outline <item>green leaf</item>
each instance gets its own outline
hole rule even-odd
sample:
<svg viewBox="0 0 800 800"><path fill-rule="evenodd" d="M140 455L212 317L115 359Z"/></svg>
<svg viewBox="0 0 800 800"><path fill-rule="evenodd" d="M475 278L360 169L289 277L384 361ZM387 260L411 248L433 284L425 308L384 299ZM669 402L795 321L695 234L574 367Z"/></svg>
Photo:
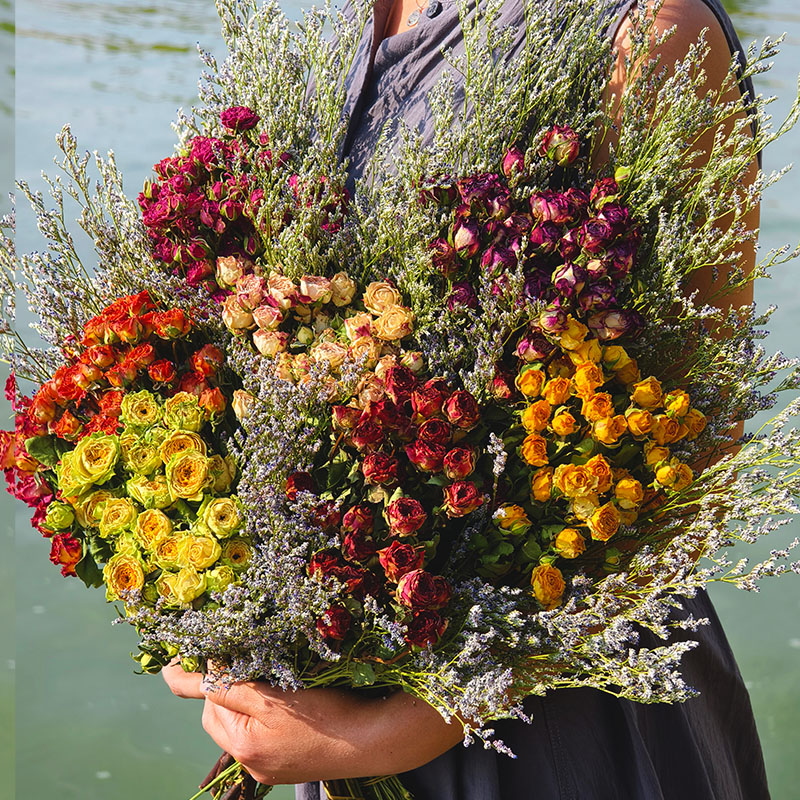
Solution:
<svg viewBox="0 0 800 800"><path fill-rule="evenodd" d="M55 437L51 436L38 436L29 438L25 442L25 449L30 456L46 466L50 467L54 467L59 463L61 456L56 447Z"/></svg>
<svg viewBox="0 0 800 800"><path fill-rule="evenodd" d="M85 550L84 556L75 568L76 574L84 583L88 587L100 587L103 583L103 574L89 551Z"/></svg>
<svg viewBox="0 0 800 800"><path fill-rule="evenodd" d="M362 663L356 663L353 668L352 675L353 686L366 686L371 685L375 682L376 676L373 668L370 664Z"/></svg>
<svg viewBox="0 0 800 800"><path fill-rule="evenodd" d="M527 560L534 561L540 557L542 551L540 546L534 537L530 537L521 548L522 553Z"/></svg>

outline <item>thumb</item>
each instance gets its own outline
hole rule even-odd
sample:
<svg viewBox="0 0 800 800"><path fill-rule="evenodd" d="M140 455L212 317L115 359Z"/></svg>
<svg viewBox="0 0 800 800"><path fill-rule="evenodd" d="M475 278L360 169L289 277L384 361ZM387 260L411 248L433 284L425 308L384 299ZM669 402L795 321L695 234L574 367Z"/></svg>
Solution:
<svg viewBox="0 0 800 800"><path fill-rule="evenodd" d="M250 716L255 716L270 703L270 693L274 691L268 686L251 682L233 683L229 687L222 686L204 685L207 700L226 709Z"/></svg>

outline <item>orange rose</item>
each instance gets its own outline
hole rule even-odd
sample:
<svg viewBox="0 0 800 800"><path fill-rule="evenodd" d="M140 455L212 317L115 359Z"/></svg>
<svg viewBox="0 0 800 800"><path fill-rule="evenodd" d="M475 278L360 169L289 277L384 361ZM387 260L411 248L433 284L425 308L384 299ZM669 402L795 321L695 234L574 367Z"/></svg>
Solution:
<svg viewBox="0 0 800 800"><path fill-rule="evenodd" d="M531 492L534 499L539 502L547 502L551 497L553 482L553 475L554 471L552 467L543 467L534 472L531 482Z"/></svg>
<svg viewBox="0 0 800 800"><path fill-rule="evenodd" d="M541 391L542 395L551 405L555 406L562 405L570 396L572 385L570 379L563 377L554 377L547 381Z"/></svg>
<svg viewBox="0 0 800 800"><path fill-rule="evenodd" d="M545 610L550 610L560 605L565 588L565 584L561 571L548 564L536 566L532 571L531 584L536 599L544 606Z"/></svg>
<svg viewBox="0 0 800 800"><path fill-rule="evenodd" d="M516 378L515 383L520 392L526 397L530 398L538 396L542 391L545 380L545 373L541 370L533 368L528 368L521 372Z"/></svg>
<svg viewBox="0 0 800 800"><path fill-rule="evenodd" d="M545 439L538 434L532 433L527 436L523 442L520 449L520 455L526 462L532 466L543 466L548 463L547 448L547 443Z"/></svg>
<svg viewBox="0 0 800 800"><path fill-rule="evenodd" d="M578 557L585 551L586 545L584 538L576 528L565 528L557 534L554 542L554 546L561 556L568 559L572 559Z"/></svg>
<svg viewBox="0 0 800 800"><path fill-rule="evenodd" d="M572 380L577 394L584 398L590 397L594 394L594 390L605 383L605 377L602 368L594 362L584 362L576 367L575 373Z"/></svg>
<svg viewBox="0 0 800 800"><path fill-rule="evenodd" d="M596 455L590 459L585 465L585 469L595 479L594 490L601 494L610 490L612 483L612 474L611 467L607 460L601 455Z"/></svg>
<svg viewBox="0 0 800 800"><path fill-rule="evenodd" d="M545 400L540 400L527 407L522 414L521 419L522 424L526 431L530 433L538 433L547 428L550 419L551 405Z"/></svg>
<svg viewBox="0 0 800 800"><path fill-rule="evenodd" d="M563 464L556 467L553 477L553 483L557 489L569 498L585 495L593 493L595 480L591 473L583 465Z"/></svg>
<svg viewBox="0 0 800 800"><path fill-rule="evenodd" d="M645 436L651 432L654 422L654 418L650 411L634 409L627 412L626 418L630 432L637 437Z"/></svg>
<svg viewBox="0 0 800 800"><path fill-rule="evenodd" d="M589 397L584 397L581 412L587 421L594 422L603 418L613 416L615 410L610 393L602 392Z"/></svg>
<svg viewBox="0 0 800 800"><path fill-rule="evenodd" d="M624 415L617 415L613 417L606 417L593 423L592 433L595 439L608 446L615 444L619 439L627 430L627 424Z"/></svg>
<svg viewBox="0 0 800 800"><path fill-rule="evenodd" d="M662 390L660 382L654 377L651 376L634 384L634 389L631 395L631 400L642 408L653 409L661 405L662 399Z"/></svg>
<svg viewBox="0 0 800 800"><path fill-rule="evenodd" d="M705 428L707 424L707 420L705 415L697 409L690 408L683 420L689 431L688 438L692 440L696 439Z"/></svg>
<svg viewBox="0 0 800 800"><path fill-rule="evenodd" d="M556 434L563 437L571 435L577 428L577 422L575 418L570 412L565 410L558 413L552 420L551 427Z"/></svg>
<svg viewBox="0 0 800 800"><path fill-rule="evenodd" d="M688 432L687 426L665 415L658 415L654 417L652 436L658 445L663 445L676 442L683 438Z"/></svg>
<svg viewBox="0 0 800 800"><path fill-rule="evenodd" d="M619 511L613 503L609 502L597 508L588 521L589 526L592 538L596 540L605 541L609 539L618 531L621 519Z"/></svg>

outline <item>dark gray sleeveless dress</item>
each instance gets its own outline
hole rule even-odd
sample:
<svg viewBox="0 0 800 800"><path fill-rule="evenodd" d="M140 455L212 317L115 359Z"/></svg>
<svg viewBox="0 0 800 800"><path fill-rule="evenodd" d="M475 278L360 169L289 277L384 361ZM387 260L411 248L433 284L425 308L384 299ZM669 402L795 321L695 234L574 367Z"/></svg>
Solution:
<svg viewBox="0 0 800 800"><path fill-rule="evenodd" d="M683 658L683 674L700 695L680 705L644 705L617 699L592 689L559 690L542 697L529 697L525 706L534 724L503 720L494 725L500 738L518 755L515 760L478 746L457 746L429 763L400 777L418 800L768 800L769 796L761 750L747 692L720 623L706 593L684 601L684 613L709 618L711 624L690 635L701 643ZM351 175L369 177L369 163L385 121L402 119L425 133L430 129L426 95L443 68L440 52L443 47L459 48L461 38L455 2L446 0L436 16L422 14L418 27L378 42L372 30L382 31L391 0L376 0L374 25L367 26L348 84L349 128L343 152L351 158ZM634 0L603 0L607 5L608 34L613 36ZM743 49L719 0L704 0L717 16L734 53ZM326 793L319 783L296 787L297 800L325 800ZM508 24L519 23L519 3L504 2L502 14ZM660 643L642 636L642 645L653 646ZM741 90L753 93L749 81Z"/></svg>

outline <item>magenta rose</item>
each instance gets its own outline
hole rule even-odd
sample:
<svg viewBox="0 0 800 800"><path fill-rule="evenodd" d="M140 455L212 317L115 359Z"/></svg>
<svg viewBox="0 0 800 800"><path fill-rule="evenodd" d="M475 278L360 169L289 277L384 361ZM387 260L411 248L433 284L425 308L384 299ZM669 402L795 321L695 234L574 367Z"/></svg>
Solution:
<svg viewBox="0 0 800 800"><path fill-rule="evenodd" d="M316 623L317 630L323 638L341 641L345 636L349 629L351 622L351 616L347 610L340 606L331 606L325 613L322 618L318 619Z"/></svg>
<svg viewBox="0 0 800 800"><path fill-rule="evenodd" d="M436 238L429 246L432 252L431 256L433 268L445 277L452 277L461 267L457 254L453 246L445 238Z"/></svg>
<svg viewBox="0 0 800 800"><path fill-rule="evenodd" d="M579 155L580 145L578 135L570 127L555 125L544 137L540 150L540 155L545 156L561 166L567 166L575 161Z"/></svg>
<svg viewBox="0 0 800 800"><path fill-rule="evenodd" d="M446 606L451 596L451 588L445 579L440 576L435 576L421 569L417 569L409 572L400 577L396 591L396 598L399 603L415 611L426 610L437 610Z"/></svg>
<svg viewBox="0 0 800 800"><path fill-rule="evenodd" d="M507 150L502 161L502 171L506 178L510 178L517 174L521 174L524 170L524 155L521 150L514 146Z"/></svg>
<svg viewBox="0 0 800 800"><path fill-rule="evenodd" d="M464 390L456 390L448 399L443 406L443 410L448 420L457 427L463 430L469 431L476 427L480 419L480 413L477 402L473 396L468 392Z"/></svg>
<svg viewBox="0 0 800 800"><path fill-rule="evenodd" d="M418 469L424 472L436 473L441 471L443 459L448 449L443 445L426 442L420 439L418 439L411 444L406 446L405 451L408 458Z"/></svg>
<svg viewBox="0 0 800 800"><path fill-rule="evenodd" d="M438 612L430 610L423 610L413 613L411 619L406 622L407 630L405 640L410 644L421 648L437 644L447 627L447 620Z"/></svg>
<svg viewBox="0 0 800 800"><path fill-rule="evenodd" d="M474 483L470 481L459 480L444 489L444 509L448 516L452 518L464 517L474 511L483 504L484 498Z"/></svg>
<svg viewBox="0 0 800 800"><path fill-rule="evenodd" d="M464 479L474 472L476 465L476 455L473 449L465 447L456 447L449 451L446 455L443 461L443 469L446 476L450 479L455 481L459 481Z"/></svg>
<svg viewBox="0 0 800 800"><path fill-rule="evenodd" d="M427 514L418 500L408 497L401 497L388 504L385 510L385 515L392 535L402 537L411 535L421 528L427 518Z"/></svg>
<svg viewBox="0 0 800 800"><path fill-rule="evenodd" d="M396 584L402 576L413 570L421 569L424 562L424 548L395 540L387 547L378 552L379 560L388 580Z"/></svg>
<svg viewBox="0 0 800 800"><path fill-rule="evenodd" d="M362 464L362 472L367 483L377 485L390 486L396 484L399 478L399 462L395 457L381 452L375 452L367 455Z"/></svg>
<svg viewBox="0 0 800 800"><path fill-rule="evenodd" d="M234 132L241 132L252 128L259 122L260 118L257 114L248 107L240 106L234 106L223 111L220 116L220 120L225 127Z"/></svg>

